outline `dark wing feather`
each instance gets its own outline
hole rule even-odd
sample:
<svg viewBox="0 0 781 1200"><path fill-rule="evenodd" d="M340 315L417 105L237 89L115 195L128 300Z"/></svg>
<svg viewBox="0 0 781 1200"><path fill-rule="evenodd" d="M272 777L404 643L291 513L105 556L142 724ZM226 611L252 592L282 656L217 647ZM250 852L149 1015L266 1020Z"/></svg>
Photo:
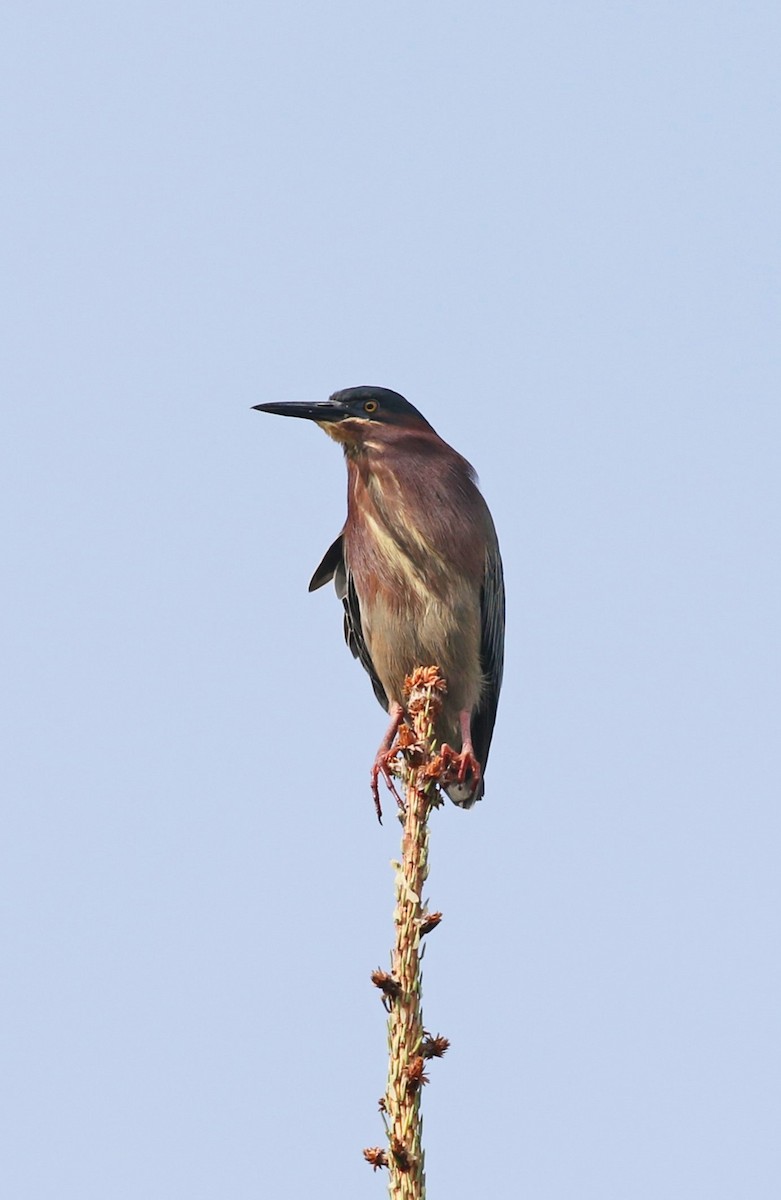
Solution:
<svg viewBox="0 0 781 1200"><path fill-rule="evenodd" d="M498 546L495 542L488 548L481 598L481 663L484 679L484 689L480 704L472 719L472 734L475 753L484 771L486 765L494 727L503 672L505 621L505 595L502 564Z"/></svg>
<svg viewBox="0 0 781 1200"><path fill-rule="evenodd" d="M316 590L333 578L336 592L344 607L344 632L345 640L352 653L360 662L369 675L376 697L386 711L389 707L387 696L377 674L363 634L359 604L352 577L347 566L344 554L343 534L340 534L326 552L321 562L315 571L309 586L310 592Z"/></svg>
<svg viewBox="0 0 781 1200"><path fill-rule="evenodd" d="M316 569L310 581L308 589L310 593L320 588L333 578L340 569L344 570L343 561L343 536L341 532L325 553L320 563ZM339 594L339 582L334 583Z"/></svg>
<svg viewBox="0 0 781 1200"><path fill-rule="evenodd" d="M362 631L360 608L352 577L348 570L346 574L347 592L342 598L345 611L344 624L345 639L353 654L358 659L370 677L375 695L382 707L388 712L389 704L385 690L377 674Z"/></svg>

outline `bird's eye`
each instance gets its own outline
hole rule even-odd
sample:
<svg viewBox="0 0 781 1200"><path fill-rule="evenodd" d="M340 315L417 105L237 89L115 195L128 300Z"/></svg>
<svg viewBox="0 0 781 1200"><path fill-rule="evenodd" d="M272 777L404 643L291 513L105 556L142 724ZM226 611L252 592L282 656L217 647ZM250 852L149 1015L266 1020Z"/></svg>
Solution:
<svg viewBox="0 0 781 1200"><path fill-rule="evenodd" d="M364 411L368 413L373 413L377 410L378 406L378 402L374 400L367 400L364 404Z"/></svg>

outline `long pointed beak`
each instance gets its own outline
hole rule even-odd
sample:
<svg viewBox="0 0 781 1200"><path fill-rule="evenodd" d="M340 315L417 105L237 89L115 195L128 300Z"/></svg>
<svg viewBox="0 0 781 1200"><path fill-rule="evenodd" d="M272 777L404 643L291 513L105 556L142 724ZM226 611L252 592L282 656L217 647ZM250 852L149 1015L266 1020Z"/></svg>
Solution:
<svg viewBox="0 0 781 1200"><path fill-rule="evenodd" d="M345 415L343 407L329 400L322 402L275 402L253 406L254 410L280 415L313 420L319 422L326 422L338 420Z"/></svg>

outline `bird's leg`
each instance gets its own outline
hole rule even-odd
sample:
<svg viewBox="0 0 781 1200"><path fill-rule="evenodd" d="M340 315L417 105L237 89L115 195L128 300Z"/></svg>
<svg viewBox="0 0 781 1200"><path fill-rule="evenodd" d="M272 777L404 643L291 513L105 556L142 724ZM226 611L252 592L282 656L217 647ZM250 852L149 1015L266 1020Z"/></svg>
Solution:
<svg viewBox="0 0 781 1200"><path fill-rule="evenodd" d="M455 751L447 744L443 744L440 751L445 767L447 771L455 770L456 776L454 782L464 783L468 775L471 775L475 785L479 782L482 772L481 766L475 755L472 741L471 728L471 711L466 709L459 712L459 721L462 740L462 747L460 753Z"/></svg>
<svg viewBox="0 0 781 1200"><path fill-rule="evenodd" d="M378 819L381 824L382 818L382 813L379 795L378 781L381 774L388 788L394 796L399 806L403 808L403 802L393 782L389 768L391 760L395 757L397 751L393 749L393 744L404 716L404 710L401 704L393 703L390 707L391 720L382 742L377 752L371 773L371 788Z"/></svg>

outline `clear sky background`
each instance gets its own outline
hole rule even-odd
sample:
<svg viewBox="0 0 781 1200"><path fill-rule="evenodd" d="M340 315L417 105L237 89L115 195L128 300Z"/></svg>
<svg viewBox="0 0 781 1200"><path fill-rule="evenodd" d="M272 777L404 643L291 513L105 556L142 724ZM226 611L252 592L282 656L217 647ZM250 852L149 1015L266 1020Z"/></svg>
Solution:
<svg viewBox="0 0 781 1200"><path fill-rule="evenodd" d="M340 606L330 589L309 597L308 577L343 521L345 484L339 450L315 428L249 411L258 401L325 398L333 389L370 382L401 390L477 468L501 537L509 596L505 685L483 805L465 814L449 805L434 817L430 901L446 914L425 955L425 1022L453 1042L423 1095L430 1197L556 1200L775 1200L779 1193L779 797L779 476L781 377L779 358L779 7L777 2L311 3L6 2L0 32L0 84L6 113L2 172L4 657L2 891L2 1194L10 1200L197 1200L385 1196L360 1153L383 1138L376 1106L385 1081L385 1017L368 973L388 960L397 822L375 823L367 774L386 719L342 642Z"/></svg>

